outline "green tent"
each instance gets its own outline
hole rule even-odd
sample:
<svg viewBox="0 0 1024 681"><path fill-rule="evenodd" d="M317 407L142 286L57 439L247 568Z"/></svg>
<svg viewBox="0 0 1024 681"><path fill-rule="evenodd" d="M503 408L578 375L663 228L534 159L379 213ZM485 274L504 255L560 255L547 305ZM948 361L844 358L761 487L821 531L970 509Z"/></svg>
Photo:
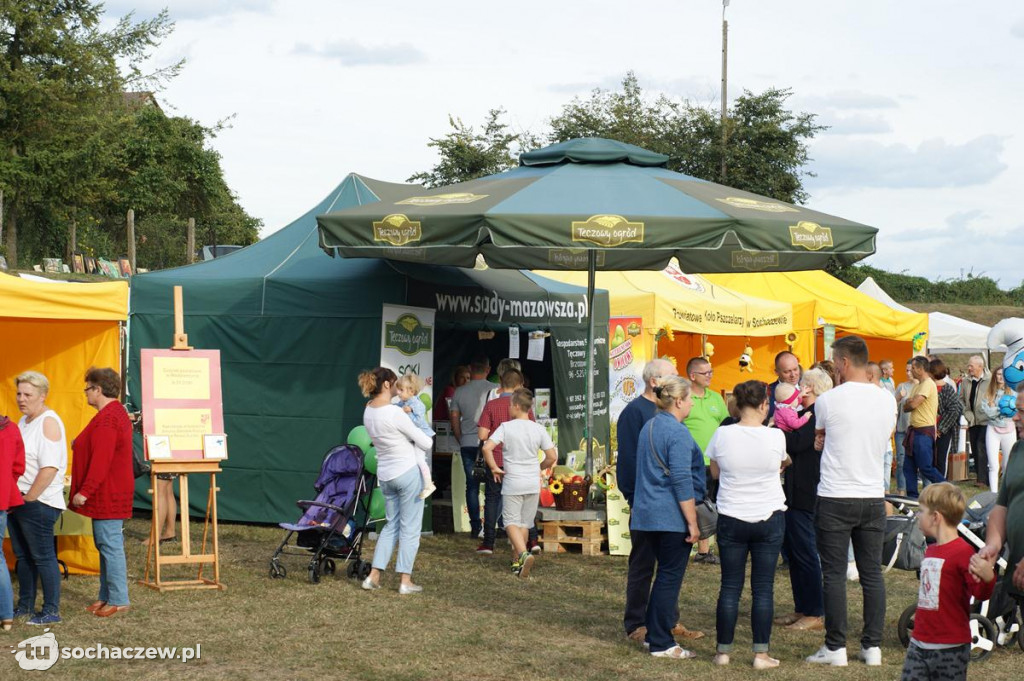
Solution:
<svg viewBox="0 0 1024 681"><path fill-rule="evenodd" d="M323 248L345 256L472 266L481 255L490 267L589 271L589 291L593 290L596 270L663 269L674 256L686 273L822 269L832 260L848 265L875 252L876 228L667 170L668 156L610 139L579 138L522 154L519 168L462 183L318 216ZM591 343L587 366L598 366L595 345Z"/></svg>
<svg viewBox="0 0 1024 681"><path fill-rule="evenodd" d="M360 422L365 401L355 383L357 372L379 364L382 304L407 304L436 308L439 344L447 331L488 327L498 331L515 322L525 329L550 329L554 338L563 334L557 320L532 318L528 313L549 310L539 303L583 306L586 291L524 273L392 265L386 261L330 258L319 247L315 216L341 208L423 192L422 187L381 182L350 174L330 195L296 221L256 244L209 262L136 276L132 280L127 400L139 407L139 349L170 347L173 333L172 292L175 285L183 286L185 329L193 347L221 350L225 421L232 451L220 478L219 515L224 520L279 523L296 515L295 500L309 496L324 453ZM437 351L436 376L442 376L468 348L452 346ZM563 320L570 339L583 333L577 318ZM201 476L193 482L193 499L206 499ZM137 506L147 506L146 481L139 482ZM607 320L607 296L597 300L595 313ZM491 315L491 301L509 302L508 310ZM488 301L487 307L457 304L463 300ZM558 371L562 358L551 352L552 371Z"/></svg>

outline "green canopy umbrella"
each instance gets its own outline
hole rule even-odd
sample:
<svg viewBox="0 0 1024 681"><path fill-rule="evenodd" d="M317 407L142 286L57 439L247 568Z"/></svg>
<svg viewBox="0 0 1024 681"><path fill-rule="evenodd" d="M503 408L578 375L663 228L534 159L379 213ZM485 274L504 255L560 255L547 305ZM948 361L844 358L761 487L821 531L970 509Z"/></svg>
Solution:
<svg viewBox="0 0 1024 681"><path fill-rule="evenodd" d="M667 156L612 140L584 137L523 154L517 169L391 201L383 201L317 217L323 249L349 257L371 257L472 267L480 254L491 268L589 270L588 300L592 299L595 270L662 269L675 256L684 272L701 273L821 269L832 259L847 265L875 253L876 228L667 170ZM588 382L592 381L593 343L588 354ZM591 441L588 409L587 435L588 453Z"/></svg>

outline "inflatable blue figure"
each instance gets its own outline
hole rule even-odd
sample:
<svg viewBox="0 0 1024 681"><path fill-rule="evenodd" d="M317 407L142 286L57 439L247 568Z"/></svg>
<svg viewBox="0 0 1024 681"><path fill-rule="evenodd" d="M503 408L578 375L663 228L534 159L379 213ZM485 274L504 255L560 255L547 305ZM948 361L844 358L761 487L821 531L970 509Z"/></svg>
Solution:
<svg viewBox="0 0 1024 681"><path fill-rule="evenodd" d="M988 345L990 349L995 349L1004 344L1007 349L1002 365L1004 380L1009 387L1015 390L1020 383L1024 381L1024 318L1008 318L997 323L991 330L988 337ZM1002 408L1002 399L999 404Z"/></svg>

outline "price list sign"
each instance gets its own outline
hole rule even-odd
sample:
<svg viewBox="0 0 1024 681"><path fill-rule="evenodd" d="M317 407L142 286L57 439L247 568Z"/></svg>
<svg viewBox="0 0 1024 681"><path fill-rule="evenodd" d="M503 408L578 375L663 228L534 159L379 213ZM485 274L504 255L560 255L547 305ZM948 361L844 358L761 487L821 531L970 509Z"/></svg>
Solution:
<svg viewBox="0 0 1024 681"><path fill-rule="evenodd" d="M152 349L142 349L141 354L141 378L143 397L143 430L145 435L166 436L170 443L171 457L175 460L204 460L204 436L224 433L220 361L220 350L197 350L183 351Z"/></svg>

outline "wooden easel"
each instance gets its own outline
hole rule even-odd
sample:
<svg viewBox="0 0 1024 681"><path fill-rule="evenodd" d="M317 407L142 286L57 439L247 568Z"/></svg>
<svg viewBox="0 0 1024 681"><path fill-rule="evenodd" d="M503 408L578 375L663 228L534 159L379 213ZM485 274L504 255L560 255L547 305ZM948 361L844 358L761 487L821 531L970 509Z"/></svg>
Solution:
<svg viewBox="0 0 1024 681"><path fill-rule="evenodd" d="M218 461L186 461L160 460L151 462L152 522L144 578L137 583L161 591L187 589L214 589L225 590L226 586L220 582L218 530L217 525L216 474L222 471ZM180 555L161 555L159 516L158 478L159 474L178 474L180 481L180 514L182 551ZM193 554L191 548L189 508L189 491L188 476L193 474L209 474L210 480L202 542L199 553ZM173 350L192 350L183 326L182 286L174 286L174 308L175 326ZM163 565L199 565L195 579L167 579L160 573ZM212 579L202 576L206 564L212 564ZM206 552L209 540L210 552Z"/></svg>

